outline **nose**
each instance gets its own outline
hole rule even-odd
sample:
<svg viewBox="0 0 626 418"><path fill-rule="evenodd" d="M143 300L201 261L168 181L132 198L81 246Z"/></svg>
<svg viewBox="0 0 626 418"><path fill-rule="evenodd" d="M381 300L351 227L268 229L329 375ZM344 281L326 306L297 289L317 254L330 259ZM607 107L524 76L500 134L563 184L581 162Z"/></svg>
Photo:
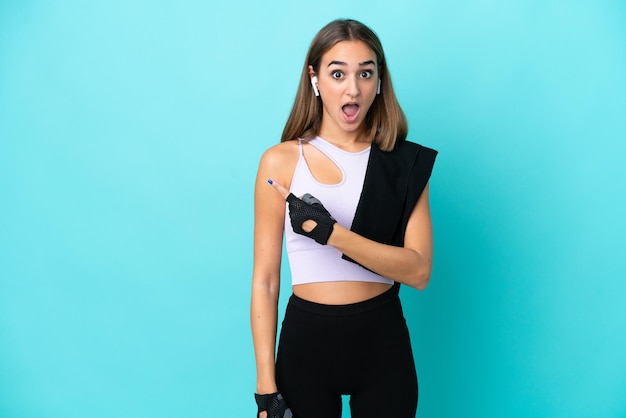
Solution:
<svg viewBox="0 0 626 418"><path fill-rule="evenodd" d="M353 76L348 78L346 86L346 94L352 97L357 97L360 93L359 80L357 76Z"/></svg>

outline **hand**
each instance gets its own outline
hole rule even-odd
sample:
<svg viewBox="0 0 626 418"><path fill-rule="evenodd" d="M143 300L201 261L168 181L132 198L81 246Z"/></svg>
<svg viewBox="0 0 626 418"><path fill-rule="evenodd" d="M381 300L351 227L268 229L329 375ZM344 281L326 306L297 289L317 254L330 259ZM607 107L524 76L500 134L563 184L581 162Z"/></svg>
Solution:
<svg viewBox="0 0 626 418"><path fill-rule="evenodd" d="M300 198L298 198L281 185L275 182L269 181L275 188L285 198L289 205L289 214L293 230L297 233L313 239L320 244L326 245L331 234L332 234L336 221L325 208L321 202L313 196L307 193Z"/></svg>
<svg viewBox="0 0 626 418"><path fill-rule="evenodd" d="M280 393L276 392L276 393L261 395L255 393L255 399L257 404L258 410L257 418L261 417L264 415L268 418L291 418L294 416L289 408L288 408L284 399ZM261 413L265 412L265 414Z"/></svg>

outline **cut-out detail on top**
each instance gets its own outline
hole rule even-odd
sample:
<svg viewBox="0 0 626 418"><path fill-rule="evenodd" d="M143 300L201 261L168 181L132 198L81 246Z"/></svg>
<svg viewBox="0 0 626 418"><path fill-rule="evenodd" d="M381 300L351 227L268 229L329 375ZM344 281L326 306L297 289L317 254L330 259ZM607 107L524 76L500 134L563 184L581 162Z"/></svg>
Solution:
<svg viewBox="0 0 626 418"><path fill-rule="evenodd" d="M313 144L305 150L302 142L300 142L301 156L312 178L319 183L328 186L340 186L344 181L345 177L345 173L342 167L329 155L321 149Z"/></svg>

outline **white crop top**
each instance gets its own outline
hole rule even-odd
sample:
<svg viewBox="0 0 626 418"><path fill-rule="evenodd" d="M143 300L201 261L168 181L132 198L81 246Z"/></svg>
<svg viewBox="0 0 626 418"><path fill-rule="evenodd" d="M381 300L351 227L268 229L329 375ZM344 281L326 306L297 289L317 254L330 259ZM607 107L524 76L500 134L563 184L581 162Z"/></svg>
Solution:
<svg viewBox="0 0 626 418"><path fill-rule="evenodd" d="M329 158L342 172L342 181L336 184L324 184L317 181L310 171L303 154L302 140L300 143L300 156L293 175L290 192L299 197L308 192L319 199L339 224L349 229L352 223L363 186L371 147L359 152L348 152L337 147L320 137L316 137L308 142ZM286 248L290 265L293 285L321 282L350 281L375 282L393 284L393 281L370 271L355 263L342 259L342 253L330 245L321 245L312 239L295 233L291 226L287 208L285 223Z"/></svg>

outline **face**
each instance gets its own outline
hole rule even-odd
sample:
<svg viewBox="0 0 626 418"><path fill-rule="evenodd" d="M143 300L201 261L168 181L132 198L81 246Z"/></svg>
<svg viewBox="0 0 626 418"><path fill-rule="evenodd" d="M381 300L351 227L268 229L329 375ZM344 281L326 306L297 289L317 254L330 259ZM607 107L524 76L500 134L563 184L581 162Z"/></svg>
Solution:
<svg viewBox="0 0 626 418"><path fill-rule="evenodd" d="M363 41L343 41L336 44L322 56L319 72L315 75L310 67L311 76L316 75L318 80L318 87L323 107L323 113L320 136L332 138L337 138L341 135L361 132L366 115L375 98L379 80L377 59L375 54Z"/></svg>

